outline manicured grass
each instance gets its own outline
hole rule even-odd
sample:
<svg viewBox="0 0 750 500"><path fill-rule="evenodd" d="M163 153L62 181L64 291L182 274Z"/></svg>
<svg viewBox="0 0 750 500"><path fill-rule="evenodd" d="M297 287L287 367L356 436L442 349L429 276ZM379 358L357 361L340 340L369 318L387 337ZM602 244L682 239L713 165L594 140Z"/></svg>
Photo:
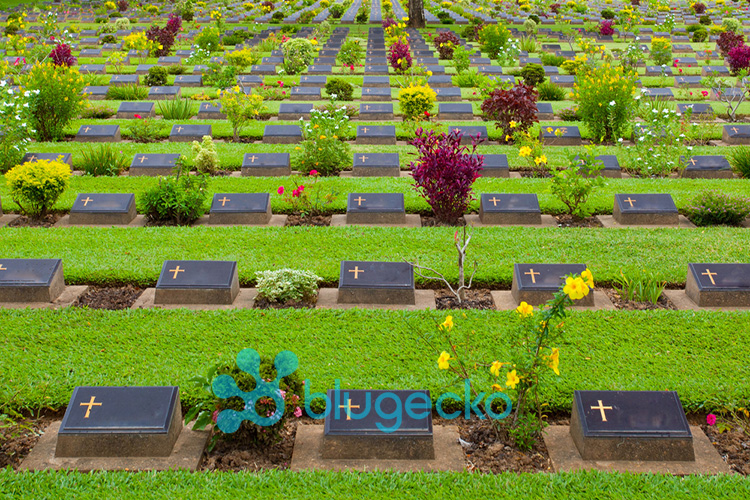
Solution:
<svg viewBox="0 0 750 500"><path fill-rule="evenodd" d="M7 258L62 258L67 283L127 283L155 284L165 259L236 260L239 264L239 275L241 283L252 283L256 271L292 266L313 271L329 283L338 283L341 260L397 261L418 259L420 263L438 269L454 282L457 278L453 242L454 228L294 227L285 228L231 227L202 227L185 228L0 228L0 255ZM596 280L610 282L619 277L621 272L631 277L653 276L658 279L680 284L685 282L688 262L745 262L750 234L744 229L723 228L687 229L626 229L492 228L475 228L468 259L478 261L479 267L475 280L479 284L493 286L510 286L514 262L585 263L590 267Z"/></svg>
<svg viewBox="0 0 750 500"><path fill-rule="evenodd" d="M213 473L161 472L157 474L145 472L116 472L83 474L72 472L16 473L7 470L0 472L0 490L10 498L26 498L31 490L40 497L53 498L100 499L103 491L115 492L117 499L161 499L190 498L235 499L239 497L313 499L329 498L342 499L361 498L389 500L393 498L429 499L438 498L465 499L487 498L508 499L573 498L583 500L621 499L690 500L697 498L736 499L750 494L750 481L738 475L680 477L644 474L638 475L612 473L512 474L487 475L463 473L353 473L309 472L297 473L273 471L258 473Z"/></svg>
<svg viewBox="0 0 750 500"><path fill-rule="evenodd" d="M164 310L100 311L75 309L0 311L3 336L0 348L4 369L3 400L18 408L65 407L75 385L179 385L182 399L190 405L201 395L188 382L219 360L232 360L242 348L251 347L272 358L281 350L292 350L300 359L299 375L308 380L310 392L325 392L339 378L343 389L429 389L434 402L441 393L454 389L452 375L437 369L437 356L418 334L432 334L447 312L431 311L415 313L378 310L296 310L264 311L256 310L208 311ZM633 312L621 311L574 312L563 324L565 342L559 346L561 378L545 387L542 397L551 410L570 411L573 390L676 390L688 412L745 405L750 395L750 368L746 361L750 340L746 327L750 313L654 311ZM508 360L510 345L508 339L518 320L514 312L469 311L464 314L454 311L454 339L463 347L468 332L475 352L472 361Z"/></svg>

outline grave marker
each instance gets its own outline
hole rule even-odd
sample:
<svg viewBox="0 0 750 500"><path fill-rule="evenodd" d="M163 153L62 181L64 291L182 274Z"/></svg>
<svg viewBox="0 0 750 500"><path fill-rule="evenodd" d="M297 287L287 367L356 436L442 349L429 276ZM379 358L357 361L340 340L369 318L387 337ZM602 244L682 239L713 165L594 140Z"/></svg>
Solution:
<svg viewBox="0 0 750 500"><path fill-rule="evenodd" d="M381 176L400 177L400 162L398 153L355 153L353 161L353 176L358 177L377 177Z"/></svg>
<svg viewBox="0 0 750 500"><path fill-rule="evenodd" d="M414 272L411 264L403 262L382 262L342 261L341 265L338 294L338 303L351 304L415 304Z"/></svg>
<svg viewBox="0 0 750 500"><path fill-rule="evenodd" d="M284 176L291 175L290 160L290 153L246 153L243 158L241 173L242 176Z"/></svg>
<svg viewBox="0 0 750 500"><path fill-rule="evenodd" d="M166 176L171 174L180 156L179 154L152 154L143 153L136 154L131 164L129 171L129 176Z"/></svg>
<svg viewBox="0 0 750 500"><path fill-rule="evenodd" d="M154 304L232 304L239 292L239 287L237 265L236 261L190 261L166 260L163 265L156 287L154 300Z"/></svg>
<svg viewBox="0 0 750 500"><path fill-rule="evenodd" d="M119 125L82 125L79 129L78 133L76 136L76 141L83 142L121 142L121 136Z"/></svg>
<svg viewBox="0 0 750 500"><path fill-rule="evenodd" d="M131 193L86 193L78 195L70 211L69 221L70 225L127 225L135 219L136 215L135 196Z"/></svg>
<svg viewBox="0 0 750 500"><path fill-rule="evenodd" d="M642 194L615 194L615 201L613 211L614 220L623 225L670 225L677 226L679 222L679 213L670 194Z"/></svg>
<svg viewBox="0 0 750 500"><path fill-rule="evenodd" d="M228 224L263 225L268 224L272 216L270 197L269 193L218 193L213 195L212 205L209 214L209 224Z"/></svg>
<svg viewBox="0 0 750 500"><path fill-rule="evenodd" d="M511 293L517 304L523 301L533 305L543 304L552 298L565 282L565 277L572 274L577 275L582 273L587 267L583 264L514 264ZM594 294L592 289L585 297L574 302L575 306L594 306Z"/></svg>
<svg viewBox="0 0 750 500"><path fill-rule="evenodd" d="M700 307L750 307L750 264L744 263L689 263L686 286L686 295Z"/></svg>
<svg viewBox="0 0 750 500"><path fill-rule="evenodd" d="M347 203L347 207L346 220L347 224L406 224L406 218L404 196L402 193L349 193Z"/></svg>
<svg viewBox="0 0 750 500"><path fill-rule="evenodd" d="M0 258L0 302L52 302L60 296L65 288L63 268L61 259L6 259Z"/></svg>
<svg viewBox="0 0 750 500"><path fill-rule="evenodd" d="M373 126L367 125L358 125L356 132L356 143L359 144L382 145L396 145L396 134L394 125Z"/></svg>
<svg viewBox="0 0 750 500"><path fill-rule="evenodd" d="M539 225L542 223L541 212L536 194L512 193L505 193L489 194L485 193L480 196L480 210L479 215L480 221L484 224L509 225Z"/></svg>

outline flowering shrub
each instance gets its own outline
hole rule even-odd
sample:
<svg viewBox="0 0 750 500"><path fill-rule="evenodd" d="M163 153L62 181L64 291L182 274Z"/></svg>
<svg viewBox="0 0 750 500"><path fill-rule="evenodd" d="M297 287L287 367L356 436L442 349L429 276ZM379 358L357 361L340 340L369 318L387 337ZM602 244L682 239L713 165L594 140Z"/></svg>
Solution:
<svg viewBox="0 0 750 500"><path fill-rule="evenodd" d="M514 131L512 138L514 142L519 149L519 157L526 161L531 171L534 176L543 176L546 171L548 160L544 152L544 145L536 134L532 136L529 131ZM550 126L548 130L552 130Z"/></svg>
<svg viewBox="0 0 750 500"><path fill-rule="evenodd" d="M441 32L433 38L433 42L439 54L439 59L449 60L452 58L455 47L461 43L459 39L453 32Z"/></svg>
<svg viewBox="0 0 750 500"><path fill-rule="evenodd" d="M732 48L729 52L727 59L732 75L737 75L742 70L750 69L750 46L744 45L745 44Z"/></svg>
<svg viewBox="0 0 750 500"><path fill-rule="evenodd" d="M719 36L717 41L717 45L723 57L727 57L731 49L744 44L745 40L745 35L742 33L736 33L732 31L723 31Z"/></svg>
<svg viewBox="0 0 750 500"><path fill-rule="evenodd" d="M194 38L194 45L198 48L209 52L210 53L216 52L222 50L222 47L220 37L220 33L218 29L214 27L206 26Z"/></svg>
<svg viewBox="0 0 750 500"><path fill-rule="evenodd" d="M621 66L614 66L607 63L590 71L578 76L573 92L573 99L578 107L578 114L583 122L586 123L594 138L600 141L614 141L623 133L629 119L632 115L635 103L633 95L636 90L636 72L624 71Z"/></svg>
<svg viewBox="0 0 750 500"><path fill-rule="evenodd" d="M507 45L510 38L510 33L504 25L500 24L488 24L481 28L478 32L479 43L482 51L487 53L491 59L497 58L501 50Z"/></svg>
<svg viewBox="0 0 750 500"><path fill-rule="evenodd" d="M219 99L221 106L221 111L225 114L232 125L233 129L233 138L235 142L239 142L239 134L249 120L256 119L264 109L263 101L263 97L256 94L246 94L238 85L234 87L223 91L219 90Z"/></svg>
<svg viewBox="0 0 750 500"><path fill-rule="evenodd" d="M283 67L284 71L289 74L297 74L305 70L313 61L315 53L311 41L303 38L293 38L283 43L281 47L284 58Z"/></svg>
<svg viewBox="0 0 750 500"><path fill-rule="evenodd" d="M579 155L579 159L569 158L569 166L565 169L553 168L550 192L558 198L567 208L567 213L579 218L590 216L590 212L585 205L594 188L601 186L604 182L601 176L596 174L603 168L603 164L588 148Z"/></svg>
<svg viewBox="0 0 750 500"><path fill-rule="evenodd" d="M337 55L337 59L343 66L352 66L359 65L364 53L364 49L360 43L360 40L356 39L349 39L343 43Z"/></svg>
<svg viewBox="0 0 750 500"><path fill-rule="evenodd" d="M33 218L43 218L68 186L69 178L71 174L70 166L60 161L40 160L35 160L13 167L4 175L13 200L25 214Z"/></svg>
<svg viewBox="0 0 750 500"><path fill-rule="evenodd" d="M30 126L27 114L27 100L31 93L30 91L21 92L17 90L12 90L6 81L0 81L0 174L19 164L26 152L28 145L31 141L31 137L34 132Z"/></svg>
<svg viewBox="0 0 750 500"><path fill-rule="evenodd" d="M166 225L188 225L198 219L206 212L205 203L208 194L206 190L207 184L207 176L202 174L191 175L188 167L181 162L176 166L174 175L166 177L160 177L157 185L143 193L140 201L147 219L151 224Z"/></svg>
<svg viewBox="0 0 750 500"><path fill-rule="evenodd" d="M271 101L283 100L289 98L289 93L284 89L284 85L282 81L277 81L276 84L269 84L261 83L261 85L252 89L252 92L264 98L264 100Z"/></svg>
<svg viewBox="0 0 750 500"><path fill-rule="evenodd" d="M537 92L533 87L519 83L508 89L497 88L490 92L486 100L482 103L481 108L487 119L494 121L496 128L501 129L507 142L515 131L526 132L536 121L538 123L536 103L538 96Z"/></svg>
<svg viewBox="0 0 750 500"><path fill-rule="evenodd" d="M693 4L692 3L691 7L695 14L702 14L705 12L706 8L705 4L698 2L697 2Z"/></svg>
<svg viewBox="0 0 750 500"><path fill-rule="evenodd" d="M311 272L285 268L283 269L256 272L256 287L258 291L257 297L272 303L283 304L290 302L314 302L318 292L318 283L323 279Z"/></svg>
<svg viewBox="0 0 750 500"><path fill-rule="evenodd" d="M614 34L614 30L613 26L615 21L609 20L605 20L600 23L598 29L600 35L605 36L611 36Z"/></svg>
<svg viewBox="0 0 750 500"><path fill-rule="evenodd" d="M666 38L656 37L652 39L651 46L651 57L656 65L662 65L669 64L672 60L672 45L670 40Z"/></svg>
<svg viewBox="0 0 750 500"><path fill-rule="evenodd" d="M201 173L215 173L219 166L219 159L216 147L211 136L203 136L201 143L197 141L192 141L192 151L195 155L194 163L197 171Z"/></svg>
<svg viewBox="0 0 750 500"><path fill-rule="evenodd" d="M426 117L429 117L437 97L436 93L427 85L421 86L412 85L400 89L398 97L400 106L404 121L410 120L419 121Z"/></svg>
<svg viewBox="0 0 750 500"><path fill-rule="evenodd" d="M697 226L725 225L732 226L740 226L745 219L750 213L750 199L737 197L718 191L706 191L697 195L685 209L687 217Z"/></svg>
<svg viewBox="0 0 750 500"><path fill-rule="evenodd" d="M320 173L316 170L311 170L308 177L309 181L300 183L293 179L294 188L290 190L286 190L284 186L280 186L277 191L278 194L283 196L284 201L290 205L294 213L299 213L304 217L321 215L325 212L325 208L334 202L338 193L333 190L324 191L325 183L320 181Z"/></svg>
<svg viewBox="0 0 750 500"><path fill-rule="evenodd" d="M309 123L300 119L303 139L300 148L302 152L299 162L300 172L309 173L314 170L325 176L336 175L347 165L351 164L350 145L342 140L350 128L349 117L346 113L346 107L341 107L332 112L326 111L311 110Z"/></svg>
<svg viewBox="0 0 750 500"><path fill-rule="evenodd" d="M546 424L544 418L540 392L550 381L552 375L560 377L560 350L557 346L563 343L561 327L567 315L567 308L590 293L594 286L592 273L587 269L579 275L568 275L560 289L548 303L536 311L533 306L523 301L516 309L518 328L511 329L511 336L504 345L511 346L511 353L507 361L494 360L490 364L476 358L475 343L458 341L450 336L455 324L451 315L437 328L448 350L442 350L437 360L438 369L448 371L458 379L470 394L503 393L506 397L494 398L494 404L480 398L478 406L492 424L498 438L500 427L505 429L520 449L527 450L535 444ZM489 391L475 388L474 384L483 379ZM437 352L441 350L433 345L432 336L424 338ZM503 412L497 399L504 399L507 404Z"/></svg>
<svg viewBox="0 0 750 500"><path fill-rule="evenodd" d="M262 58L261 53L256 49L246 47L244 48L235 50L229 53L225 56L226 62L237 68L240 73L246 68L259 63Z"/></svg>
<svg viewBox="0 0 750 500"><path fill-rule="evenodd" d="M388 59L391 66L397 73L403 73L411 67L412 63L412 59L408 42L406 39L400 39L391 45L388 52Z"/></svg>
<svg viewBox="0 0 750 500"><path fill-rule="evenodd" d="M388 18L381 20L381 25L384 30L388 30L387 29L398 25L399 23L394 19L390 17L386 17Z"/></svg>
<svg viewBox="0 0 750 500"><path fill-rule="evenodd" d="M146 37L154 43L154 47L150 54L155 57L161 57L169 55L171 49L174 44L176 35L181 30L182 19L175 14L171 14L165 27L153 26L146 32Z"/></svg>
<svg viewBox="0 0 750 500"><path fill-rule="evenodd" d="M64 66L57 66L51 62L35 64L28 73L19 77L19 83L22 88L29 91L29 105L28 109L31 126L35 130L37 141L51 141L60 139L64 134L64 129L74 118L78 116L88 102L87 97L81 94L85 84L84 80L76 68Z"/></svg>
<svg viewBox="0 0 750 500"><path fill-rule="evenodd" d="M147 117L136 114L134 115L135 119L129 122L129 136L132 141L138 143L148 143L157 141L159 135L164 128L164 124L162 121Z"/></svg>
<svg viewBox="0 0 750 500"><path fill-rule="evenodd" d="M55 48L49 53L49 57L55 65L60 66L71 66L76 64L77 58L72 55L71 47L65 43L60 43L55 46Z"/></svg>
<svg viewBox="0 0 750 500"><path fill-rule="evenodd" d="M463 134L454 130L447 134L443 133L438 134L418 128L410 144L417 148L419 156L418 161L410 163L410 170L415 182L415 188L428 203L439 221L450 224L456 224L466 211L473 197L472 186L482 169L483 156L475 154L478 143L476 138L472 142L472 147L470 153L468 147L460 145Z"/></svg>

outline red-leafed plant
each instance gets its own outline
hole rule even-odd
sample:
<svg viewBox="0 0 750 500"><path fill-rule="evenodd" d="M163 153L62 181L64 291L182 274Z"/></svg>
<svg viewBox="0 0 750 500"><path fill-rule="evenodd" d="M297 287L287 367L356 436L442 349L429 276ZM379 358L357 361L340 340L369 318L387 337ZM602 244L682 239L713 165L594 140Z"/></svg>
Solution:
<svg viewBox="0 0 750 500"><path fill-rule="evenodd" d="M129 5L129 4L128 0L118 0L117 3L117 7L119 12L124 12L128 9Z"/></svg>
<svg viewBox="0 0 750 500"><path fill-rule="evenodd" d="M559 3L554 3L550 5L550 11L555 14L559 13L559 12L561 8L561 4Z"/></svg>
<svg viewBox="0 0 750 500"><path fill-rule="evenodd" d="M538 98L538 93L533 87L520 83L507 90L498 88L492 91L486 100L482 103L481 108L487 119L494 121L496 128L503 130L503 135L506 141L511 137L515 131L527 131L534 123L538 122L536 102Z"/></svg>
<svg viewBox="0 0 750 500"><path fill-rule="evenodd" d="M399 23L394 19L389 17L383 20L382 19L381 25L384 30L392 26L395 26Z"/></svg>
<svg viewBox="0 0 750 500"><path fill-rule="evenodd" d="M158 47L154 50L152 55L156 57L168 56L174 43L176 35L181 30L182 18L174 14L171 14L165 27L153 26L146 32L146 37L161 46L161 48Z"/></svg>
<svg viewBox="0 0 750 500"><path fill-rule="evenodd" d="M603 36L612 36L614 33L614 27L613 29L614 21L612 20L605 20L600 23L599 28L599 34Z"/></svg>
<svg viewBox="0 0 750 500"><path fill-rule="evenodd" d="M389 49L388 55L388 59L391 66L396 72L403 73L411 67L412 63L412 57L411 57L409 45L400 39L392 44Z"/></svg>
<svg viewBox="0 0 750 500"><path fill-rule="evenodd" d="M69 67L76 64L77 58L72 55L71 47L67 44L63 43L58 43L55 47L50 53L49 56L53 63L57 66L64 66Z"/></svg>
<svg viewBox="0 0 750 500"><path fill-rule="evenodd" d="M717 45L723 57L727 57L730 51L734 48L744 44L745 40L744 34L738 34L731 31L723 31L719 36L717 41Z"/></svg>
<svg viewBox="0 0 750 500"><path fill-rule="evenodd" d="M698 2L696 2L691 6L695 14L702 14L704 13L706 9L706 5L702 3Z"/></svg>
<svg viewBox="0 0 750 500"><path fill-rule="evenodd" d="M452 58L455 47L459 45L460 41L458 37L453 32L442 32L433 38L433 42L439 54L439 58L445 60L453 59Z"/></svg>
<svg viewBox="0 0 750 500"><path fill-rule="evenodd" d="M415 182L415 188L427 201L439 221L450 224L456 224L466 211L473 197L472 186L482 169L483 156L475 154L479 141L478 137L473 140L471 149L461 145L462 133L454 130L447 134L443 133L437 134L432 130L425 131L420 127L415 132L415 137L410 143L418 149L419 160L410 163L410 169Z"/></svg>
<svg viewBox="0 0 750 500"><path fill-rule="evenodd" d="M732 48L729 52L727 59L732 74L737 75L741 70L750 68L750 46L744 45L745 44Z"/></svg>

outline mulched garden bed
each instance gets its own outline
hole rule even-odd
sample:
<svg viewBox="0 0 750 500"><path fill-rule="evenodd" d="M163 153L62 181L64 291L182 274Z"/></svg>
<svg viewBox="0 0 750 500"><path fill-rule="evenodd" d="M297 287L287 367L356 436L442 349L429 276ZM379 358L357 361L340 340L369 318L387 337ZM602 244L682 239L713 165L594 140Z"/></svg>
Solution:
<svg viewBox="0 0 750 500"><path fill-rule="evenodd" d="M573 216L568 214L562 215L556 215L555 218L559 227L583 227L587 228L594 227L603 227L602 223L595 217L579 218Z"/></svg>
<svg viewBox="0 0 750 500"><path fill-rule="evenodd" d="M421 215L421 223L422 227L461 227L467 224L462 216L459 220L457 224L451 224L445 223L433 216Z"/></svg>
<svg viewBox="0 0 750 500"><path fill-rule="evenodd" d="M22 216L10 222L7 226L10 227L52 227L63 215L54 213L46 215L43 219L34 219L27 216Z"/></svg>
<svg viewBox="0 0 750 500"><path fill-rule="evenodd" d="M329 215L325 216L304 216L304 217L299 214L293 214L288 216L286 226L330 226L331 222L332 216Z"/></svg>
<svg viewBox="0 0 750 500"><path fill-rule="evenodd" d="M10 466L15 470L19 467L22 461L36 444L43 430L53 421L60 418L59 414L32 419L28 419L20 422L17 425L8 427L0 427L0 469Z"/></svg>
<svg viewBox="0 0 750 500"><path fill-rule="evenodd" d="M143 289L137 288L131 285L127 285L122 287L89 287L88 291L77 299L73 305L79 307L88 307L94 309L121 310L130 308L142 293Z"/></svg>
<svg viewBox="0 0 750 500"><path fill-rule="evenodd" d="M613 289L604 289L604 291L610 299L613 304L617 309L634 310L645 310L666 309L675 310L677 309L671 301L666 295L662 294L659 298L656 305L650 302L640 302L623 299L618 291Z"/></svg>
<svg viewBox="0 0 750 500"><path fill-rule="evenodd" d="M459 304L457 299L448 289L443 289L435 291L437 309L494 309L495 307L490 289L472 289L466 291L466 299L463 303Z"/></svg>
<svg viewBox="0 0 750 500"><path fill-rule="evenodd" d="M750 436L740 430L736 429L721 433L717 431L715 426L710 426L702 423L701 428L707 435L722 457L729 465L731 470L743 475L750 475Z"/></svg>
<svg viewBox="0 0 750 500"><path fill-rule="evenodd" d="M520 169L519 172L522 178L550 178L553 176L550 172L543 170L528 170Z"/></svg>

